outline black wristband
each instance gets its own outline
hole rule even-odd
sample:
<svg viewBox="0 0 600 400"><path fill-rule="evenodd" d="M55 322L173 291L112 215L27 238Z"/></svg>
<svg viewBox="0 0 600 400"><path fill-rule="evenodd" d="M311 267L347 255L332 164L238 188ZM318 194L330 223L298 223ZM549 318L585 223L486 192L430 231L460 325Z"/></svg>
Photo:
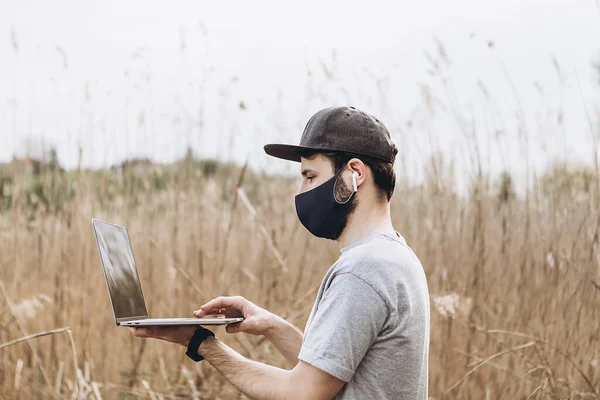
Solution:
<svg viewBox="0 0 600 400"><path fill-rule="evenodd" d="M186 353L185 353L188 357L197 362L204 360L204 357L198 354L198 349L203 341L210 336L215 337L214 333L207 329L199 328L194 333L188 344Z"/></svg>

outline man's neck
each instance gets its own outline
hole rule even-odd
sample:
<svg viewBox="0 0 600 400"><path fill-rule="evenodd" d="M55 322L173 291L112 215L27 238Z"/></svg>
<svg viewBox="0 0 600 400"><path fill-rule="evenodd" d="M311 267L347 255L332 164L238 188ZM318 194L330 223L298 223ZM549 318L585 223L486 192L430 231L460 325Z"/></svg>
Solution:
<svg viewBox="0 0 600 400"><path fill-rule="evenodd" d="M395 232L391 221L389 204L370 207L359 207L350 217L347 225L343 232L340 236L337 241L340 247L343 248L375 232L382 231Z"/></svg>

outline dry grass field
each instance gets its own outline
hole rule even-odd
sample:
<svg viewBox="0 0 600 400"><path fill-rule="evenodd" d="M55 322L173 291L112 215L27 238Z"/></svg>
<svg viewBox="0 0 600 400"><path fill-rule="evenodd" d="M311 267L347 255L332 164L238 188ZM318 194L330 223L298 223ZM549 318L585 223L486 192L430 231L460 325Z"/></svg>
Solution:
<svg viewBox="0 0 600 400"><path fill-rule="evenodd" d="M154 165L141 160L102 171L63 171L23 160L4 167L0 181L0 399L88 398L119 399L232 399L243 398L206 363L196 364L186 358L182 349L162 342L135 340L127 329L115 327L90 221L93 216L128 226L145 296L152 316L187 316L202 303L218 295L242 295L303 328L322 277L339 253L336 244L311 237L297 221L292 200L298 184L294 179L264 175L232 165L188 159L171 165ZM410 186L400 179L393 200L392 213L396 229L402 233L420 258L428 276L432 308L430 360L430 397L437 399L600 399L600 198L598 173L586 170L557 167L538 178L525 194L516 194L509 174L495 183L482 174L474 178L468 195L457 194L447 169L433 159L422 185ZM228 335L219 327L216 334L248 358L284 367L289 366L268 342L256 337Z"/></svg>

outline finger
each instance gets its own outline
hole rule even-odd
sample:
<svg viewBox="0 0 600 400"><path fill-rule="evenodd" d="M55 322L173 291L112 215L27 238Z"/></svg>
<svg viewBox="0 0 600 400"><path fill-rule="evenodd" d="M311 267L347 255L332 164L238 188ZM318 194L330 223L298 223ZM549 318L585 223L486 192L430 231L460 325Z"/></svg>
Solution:
<svg viewBox="0 0 600 400"><path fill-rule="evenodd" d="M172 337L176 336L179 330L186 327L170 326L152 326L151 337L162 340L166 340L169 341Z"/></svg>
<svg viewBox="0 0 600 400"><path fill-rule="evenodd" d="M223 296L212 300L202 306L197 310L194 313L195 316L202 316L212 312L216 309L222 309L235 308L241 310L243 303L242 298L237 296L233 297L223 297Z"/></svg>
<svg viewBox="0 0 600 400"><path fill-rule="evenodd" d="M242 311L236 307L230 308L217 308L209 310L194 311L193 315L199 318L209 315L221 315L228 318L233 317L240 317L244 315Z"/></svg>
<svg viewBox="0 0 600 400"><path fill-rule="evenodd" d="M222 309L229 306L230 302L227 297L219 297L212 300L202 306L193 313L197 316L202 316L206 315L210 313L218 313Z"/></svg>
<svg viewBox="0 0 600 400"><path fill-rule="evenodd" d="M155 337L154 332L152 328L150 327L135 327L137 328L132 328L134 335L135 336L141 338L146 338Z"/></svg>

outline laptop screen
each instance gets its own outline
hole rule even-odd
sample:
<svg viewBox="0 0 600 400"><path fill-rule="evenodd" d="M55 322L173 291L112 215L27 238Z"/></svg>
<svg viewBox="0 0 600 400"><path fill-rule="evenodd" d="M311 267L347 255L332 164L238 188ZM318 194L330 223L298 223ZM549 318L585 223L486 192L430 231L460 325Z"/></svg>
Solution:
<svg viewBox="0 0 600 400"><path fill-rule="evenodd" d="M93 224L110 296L116 318L141 317L147 317L147 312L128 234L126 228L93 219Z"/></svg>

